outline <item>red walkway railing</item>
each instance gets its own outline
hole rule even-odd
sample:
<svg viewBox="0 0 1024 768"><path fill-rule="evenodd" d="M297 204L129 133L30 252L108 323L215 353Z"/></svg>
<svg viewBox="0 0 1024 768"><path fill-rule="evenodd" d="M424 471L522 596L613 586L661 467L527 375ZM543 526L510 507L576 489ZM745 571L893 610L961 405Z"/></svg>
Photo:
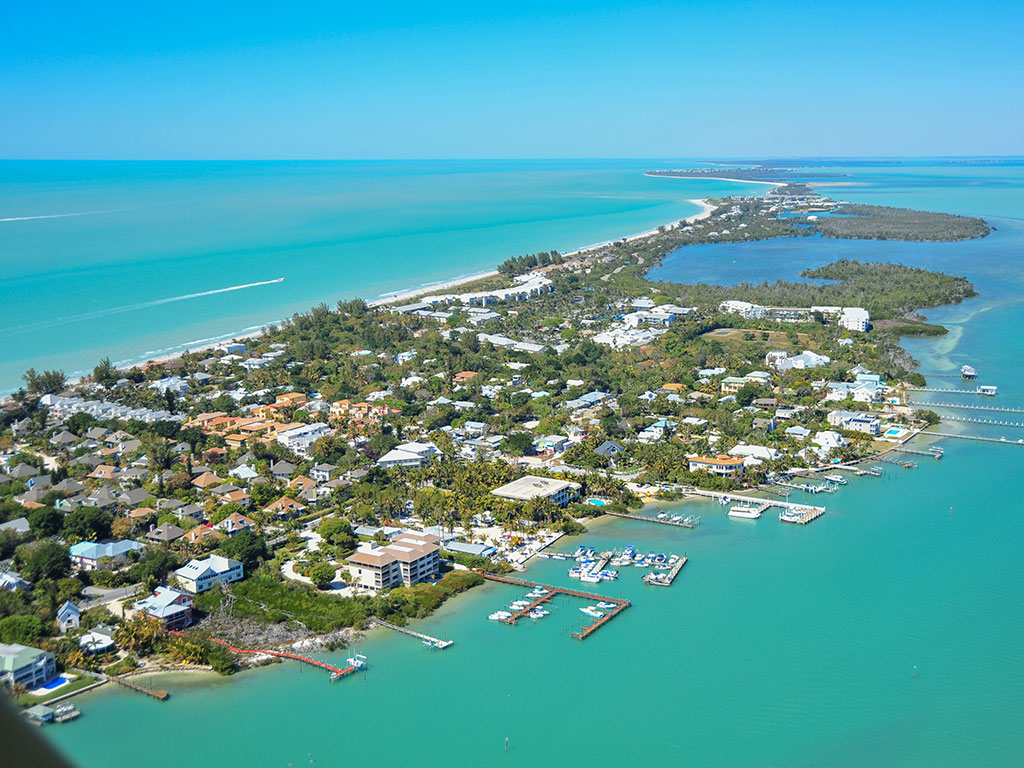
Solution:
<svg viewBox="0 0 1024 768"><path fill-rule="evenodd" d="M251 654L260 654L295 660L304 663L324 669L332 673L331 680L343 677L356 670L356 666L350 666L342 669L326 663L300 655L282 652L252 649L242 649L235 647L224 641L213 637L208 639L223 646L236 653ZM174 630L169 630L169 634L187 638L190 636Z"/></svg>

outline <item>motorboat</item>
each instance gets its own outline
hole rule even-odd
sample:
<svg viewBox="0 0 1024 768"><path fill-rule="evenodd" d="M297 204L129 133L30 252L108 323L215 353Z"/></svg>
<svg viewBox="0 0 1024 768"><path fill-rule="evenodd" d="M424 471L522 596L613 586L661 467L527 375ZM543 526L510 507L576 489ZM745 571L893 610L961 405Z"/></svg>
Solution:
<svg viewBox="0 0 1024 768"><path fill-rule="evenodd" d="M364 669L367 665L367 657L362 654L356 654L352 657L350 657L346 660L349 666L358 669Z"/></svg>
<svg viewBox="0 0 1024 768"><path fill-rule="evenodd" d="M728 516L736 518L749 519L757 519L761 517L763 510L760 508L743 505L735 505L729 509Z"/></svg>
<svg viewBox="0 0 1024 768"><path fill-rule="evenodd" d="M506 611L499 610L492 613L488 616L488 620L498 621L505 620L511 618L512 614L510 612Z"/></svg>
<svg viewBox="0 0 1024 768"><path fill-rule="evenodd" d="M597 607L602 609L609 610L616 608L618 604L611 602L606 601L602 601L597 603Z"/></svg>
<svg viewBox="0 0 1024 768"><path fill-rule="evenodd" d="M604 617L606 615L602 612L591 606L580 607L579 611L591 617L599 619Z"/></svg>

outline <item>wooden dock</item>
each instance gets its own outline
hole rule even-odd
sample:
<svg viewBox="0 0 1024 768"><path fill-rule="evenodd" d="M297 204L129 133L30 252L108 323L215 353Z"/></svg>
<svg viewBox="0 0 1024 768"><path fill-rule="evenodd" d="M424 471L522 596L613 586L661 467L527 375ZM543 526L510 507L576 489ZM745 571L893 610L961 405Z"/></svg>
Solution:
<svg viewBox="0 0 1024 768"><path fill-rule="evenodd" d="M788 519L780 517L780 521L800 525L806 525L824 514L825 512L824 508L818 507L810 507L796 519Z"/></svg>
<svg viewBox="0 0 1024 768"><path fill-rule="evenodd" d="M915 462L902 460L886 456L877 456L873 460L883 463L890 464L906 468L917 468L918 464Z"/></svg>
<svg viewBox="0 0 1024 768"><path fill-rule="evenodd" d="M655 517L651 517L607 510L602 510L602 514L613 516L625 519L641 521L691 529L696 527L696 523L683 521L673 521L669 519L659 519Z"/></svg>
<svg viewBox="0 0 1024 768"><path fill-rule="evenodd" d="M358 668L354 666L350 666L343 669L311 658L296 654L265 650L237 648L218 638L210 637L209 640L223 646L236 653L245 654L264 655L294 660L331 672L330 679L332 680L346 676ZM170 629L169 634L184 637L190 636Z"/></svg>
<svg viewBox="0 0 1024 768"><path fill-rule="evenodd" d="M922 456L937 459L941 459L945 453L940 449L921 450L906 448L901 446L891 449L891 453L898 453Z"/></svg>
<svg viewBox="0 0 1024 768"><path fill-rule="evenodd" d="M705 496L729 503L733 502L742 503L753 503L779 507L785 509L803 511L810 509L820 510L820 514L824 514L826 508L822 506L816 506L760 497L749 496L736 493L725 493L694 488L683 486L683 492L689 495Z"/></svg>
<svg viewBox="0 0 1024 768"><path fill-rule="evenodd" d="M137 684L125 678L110 674L107 678L109 681L131 690L135 691L159 700L164 701L169 697L169 692L165 690L156 690L147 688Z"/></svg>
<svg viewBox="0 0 1024 768"><path fill-rule="evenodd" d="M970 440L993 443L998 443L1010 445L1024 445L1024 439L1018 440L1012 440L974 435L927 431L919 434L926 436L930 436Z"/></svg>
<svg viewBox="0 0 1024 768"><path fill-rule="evenodd" d="M618 598L608 597L566 588L541 584L480 571L474 571L488 580L534 589L545 590L546 594L536 599L527 607L514 613L510 618L503 620L507 624L516 624L519 618L545 602L561 594L582 598L590 601L615 603L616 607L605 613L604 617L597 619L595 623L583 628L580 632L572 633L573 637L582 640L587 637L631 605L629 600Z"/></svg>
<svg viewBox="0 0 1024 768"><path fill-rule="evenodd" d="M385 628L413 637L420 639L426 644L439 649L444 649L449 647L454 644L454 640L443 640L385 621L373 616L368 619L369 625Z"/></svg>
<svg viewBox="0 0 1024 768"><path fill-rule="evenodd" d="M688 557L683 556L673 565L666 575L665 580L651 578L663 572L659 571L653 571L645 575L643 579L645 584L660 586L670 586L683 567L688 562Z"/></svg>

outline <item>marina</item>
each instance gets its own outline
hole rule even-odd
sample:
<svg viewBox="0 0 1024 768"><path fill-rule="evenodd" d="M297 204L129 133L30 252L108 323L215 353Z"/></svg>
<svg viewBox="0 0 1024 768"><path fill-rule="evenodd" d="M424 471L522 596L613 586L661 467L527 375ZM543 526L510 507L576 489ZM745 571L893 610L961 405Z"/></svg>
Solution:
<svg viewBox="0 0 1024 768"><path fill-rule="evenodd" d="M583 640L631 605L629 600L607 597L561 587L538 584L533 582L477 571L481 576L487 580L524 587L528 587L537 592L545 592L502 620L505 624L514 625L521 618L544 603L559 595L567 595L580 598L600 604L609 604L615 607L606 612L595 609L587 614L596 619L595 623L584 627L578 632L571 633L573 637Z"/></svg>
<svg viewBox="0 0 1024 768"><path fill-rule="evenodd" d="M657 571L646 574L644 578L644 583L649 585L666 586L670 586L674 581L676 577L688 561L688 557L683 556L671 567L667 573Z"/></svg>

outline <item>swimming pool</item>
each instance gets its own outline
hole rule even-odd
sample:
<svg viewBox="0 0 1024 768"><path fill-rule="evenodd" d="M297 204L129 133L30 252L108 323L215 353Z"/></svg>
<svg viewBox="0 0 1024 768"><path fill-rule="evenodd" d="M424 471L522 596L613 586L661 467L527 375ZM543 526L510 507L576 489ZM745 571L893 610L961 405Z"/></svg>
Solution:
<svg viewBox="0 0 1024 768"><path fill-rule="evenodd" d="M588 503L595 506L604 506L608 504L607 500L596 498L592 498L587 500L587 504Z"/></svg>
<svg viewBox="0 0 1024 768"><path fill-rule="evenodd" d="M61 675L56 678L48 683L42 686L43 689L48 690L53 690L71 681L71 679Z"/></svg>

